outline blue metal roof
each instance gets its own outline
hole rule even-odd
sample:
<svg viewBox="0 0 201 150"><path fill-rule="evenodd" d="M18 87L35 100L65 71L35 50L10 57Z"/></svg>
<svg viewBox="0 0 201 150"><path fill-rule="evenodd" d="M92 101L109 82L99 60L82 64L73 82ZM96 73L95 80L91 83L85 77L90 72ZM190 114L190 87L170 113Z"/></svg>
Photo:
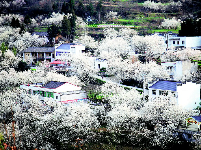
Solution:
<svg viewBox="0 0 201 150"><path fill-rule="evenodd" d="M72 45L72 43L66 43L61 45L57 48L55 49L61 49L70 50L70 45Z"/></svg>
<svg viewBox="0 0 201 150"><path fill-rule="evenodd" d="M192 116L192 118L199 122L201 122L201 116Z"/></svg>
<svg viewBox="0 0 201 150"><path fill-rule="evenodd" d="M177 91L177 84L182 82L167 81L159 81L157 82L150 87L149 88L155 89L168 90L173 91Z"/></svg>

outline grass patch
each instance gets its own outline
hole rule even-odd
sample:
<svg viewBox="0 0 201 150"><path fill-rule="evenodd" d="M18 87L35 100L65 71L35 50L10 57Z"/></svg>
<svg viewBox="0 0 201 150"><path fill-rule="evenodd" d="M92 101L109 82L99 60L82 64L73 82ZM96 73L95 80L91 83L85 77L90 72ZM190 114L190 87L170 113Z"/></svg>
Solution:
<svg viewBox="0 0 201 150"><path fill-rule="evenodd" d="M176 29L155 29L150 31L153 33L158 32L169 32L170 31L174 33L179 33L179 29L175 30Z"/></svg>
<svg viewBox="0 0 201 150"><path fill-rule="evenodd" d="M38 27L34 28L35 32L47 32L48 28L46 27Z"/></svg>

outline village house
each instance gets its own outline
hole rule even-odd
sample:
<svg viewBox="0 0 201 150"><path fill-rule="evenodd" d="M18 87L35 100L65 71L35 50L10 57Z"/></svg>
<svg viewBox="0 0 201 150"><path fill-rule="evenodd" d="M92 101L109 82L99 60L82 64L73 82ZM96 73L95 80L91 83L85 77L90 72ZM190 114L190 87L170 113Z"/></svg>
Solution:
<svg viewBox="0 0 201 150"><path fill-rule="evenodd" d="M188 71L189 73L196 72L198 68L197 62L193 63L195 62L191 62L190 60L186 61L188 60L184 61L180 61L170 62L162 62L161 65L165 67L170 76L171 79L174 80L181 80L184 74L185 75Z"/></svg>
<svg viewBox="0 0 201 150"><path fill-rule="evenodd" d="M39 61L45 61L52 62L55 60L67 60L71 55L72 54L80 54L84 52L85 52L85 46L81 44L75 43L63 43L65 44L57 45L54 47L30 47L22 51L23 61L29 62L29 64L34 64L38 62Z"/></svg>
<svg viewBox="0 0 201 150"><path fill-rule="evenodd" d="M69 56L70 58L72 54L76 54L77 55L81 54L85 52L85 46L81 44L77 43L66 43L62 44L60 46L56 46L55 49L54 54L55 52L55 60L61 60L68 59Z"/></svg>
<svg viewBox="0 0 201 150"><path fill-rule="evenodd" d="M39 94L41 100L44 100L45 96L47 98L51 98L55 100L64 104L67 104L73 102L85 101L87 98L86 92L81 90L81 87L79 87L73 84L66 82L61 82L51 81L46 84L39 83L24 85L20 85L20 88L27 90L28 93L31 94Z"/></svg>
<svg viewBox="0 0 201 150"><path fill-rule="evenodd" d="M171 94L174 96L176 101L178 105L186 109L194 109L199 105L200 101L200 84L198 84L191 82L184 82L186 83L171 81L158 81L149 87L149 96L150 100L152 100L158 96L162 95L167 96Z"/></svg>
<svg viewBox="0 0 201 150"><path fill-rule="evenodd" d="M201 36L194 36L190 37L182 36L177 36L179 35L171 32L167 32L169 33L155 33L156 35L161 36L164 38L165 46L167 50L172 49L186 48L190 48L198 50L201 50Z"/></svg>
<svg viewBox="0 0 201 150"><path fill-rule="evenodd" d="M30 47L28 48L23 51L22 50L23 61L25 61L32 65L33 64L37 63L39 61L47 61L51 62L53 61L55 56L54 54L55 48L53 47Z"/></svg>

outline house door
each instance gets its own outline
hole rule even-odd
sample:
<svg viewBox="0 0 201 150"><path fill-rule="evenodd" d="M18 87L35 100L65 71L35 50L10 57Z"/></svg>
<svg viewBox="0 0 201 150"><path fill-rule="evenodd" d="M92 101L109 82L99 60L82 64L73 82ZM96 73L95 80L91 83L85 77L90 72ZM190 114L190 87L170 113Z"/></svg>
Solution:
<svg viewBox="0 0 201 150"><path fill-rule="evenodd" d="M100 69L100 64L98 64L98 68Z"/></svg>

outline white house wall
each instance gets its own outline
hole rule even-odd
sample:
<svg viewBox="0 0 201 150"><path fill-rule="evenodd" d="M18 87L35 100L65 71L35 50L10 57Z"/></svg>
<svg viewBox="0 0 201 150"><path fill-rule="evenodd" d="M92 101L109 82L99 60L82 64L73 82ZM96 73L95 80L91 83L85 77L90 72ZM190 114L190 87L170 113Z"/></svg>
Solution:
<svg viewBox="0 0 201 150"><path fill-rule="evenodd" d="M95 60L95 69L96 69L107 68L108 66L107 61L101 61ZM100 64L100 68L99 68L99 64Z"/></svg>
<svg viewBox="0 0 201 150"><path fill-rule="evenodd" d="M87 97L86 93L82 92L77 94L63 95L61 97L61 102L65 103L74 102L81 101L87 98Z"/></svg>
<svg viewBox="0 0 201 150"><path fill-rule="evenodd" d="M201 36L198 36L194 37L186 37L186 45L187 49L189 47L194 47L201 46Z"/></svg>
<svg viewBox="0 0 201 150"><path fill-rule="evenodd" d="M201 46L201 36L191 37L181 37L177 36L179 37L169 37L168 40L168 48L177 47L183 47L188 48Z"/></svg>
<svg viewBox="0 0 201 150"><path fill-rule="evenodd" d="M177 47L186 47L186 37L172 37L168 38L168 48Z"/></svg>
<svg viewBox="0 0 201 150"><path fill-rule="evenodd" d="M184 108L189 109L194 109L199 105L200 99L200 85L195 83L189 82L185 83L187 84L182 84L182 86L177 86L178 98L178 104Z"/></svg>

